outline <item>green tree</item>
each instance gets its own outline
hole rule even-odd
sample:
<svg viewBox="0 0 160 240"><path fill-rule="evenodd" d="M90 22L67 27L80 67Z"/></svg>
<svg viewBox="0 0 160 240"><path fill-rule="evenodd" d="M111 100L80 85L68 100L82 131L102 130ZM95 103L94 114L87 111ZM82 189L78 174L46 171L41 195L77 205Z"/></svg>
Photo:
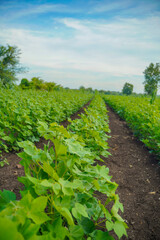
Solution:
<svg viewBox="0 0 160 240"><path fill-rule="evenodd" d="M20 86L24 89L29 88L30 84L29 80L26 78L25 78L21 79L21 81Z"/></svg>
<svg viewBox="0 0 160 240"><path fill-rule="evenodd" d="M0 81L1 85L5 87L10 86L17 80L16 75L16 74L24 71L24 68L21 67L19 63L20 50L15 46L9 46L11 45L4 46L0 45Z"/></svg>
<svg viewBox="0 0 160 240"><path fill-rule="evenodd" d="M144 72L143 71L145 79L144 84L144 89L145 93L146 93L151 96L151 101L149 102L153 103L155 100L157 93L159 85L160 79L160 64L158 63L157 63L154 65L153 63L149 63L151 64L147 67L146 68Z"/></svg>
<svg viewBox="0 0 160 240"><path fill-rule="evenodd" d="M33 88L38 89L42 89L43 87L44 80L39 77L34 77L32 78L30 83Z"/></svg>
<svg viewBox="0 0 160 240"><path fill-rule="evenodd" d="M57 90L59 90L63 87L60 85L55 84L57 83L51 82L45 82L44 85L44 89L46 89L48 91Z"/></svg>
<svg viewBox="0 0 160 240"><path fill-rule="evenodd" d="M131 95L133 91L133 85L129 83L126 82L123 87L122 92L122 93L127 95Z"/></svg>

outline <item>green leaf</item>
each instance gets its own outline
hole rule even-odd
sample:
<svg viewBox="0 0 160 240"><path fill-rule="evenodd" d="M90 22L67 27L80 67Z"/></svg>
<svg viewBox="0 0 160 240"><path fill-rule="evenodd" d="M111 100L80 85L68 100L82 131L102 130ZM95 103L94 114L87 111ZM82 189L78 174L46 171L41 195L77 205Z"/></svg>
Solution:
<svg viewBox="0 0 160 240"><path fill-rule="evenodd" d="M46 222L50 220L50 218L45 214L47 213L39 212L35 211L37 212L30 212L28 213L28 217L32 219L36 224L41 224Z"/></svg>
<svg viewBox="0 0 160 240"><path fill-rule="evenodd" d="M44 162L43 165L43 170L50 176L57 181L58 181L59 177L57 173L51 165L46 162Z"/></svg>
<svg viewBox="0 0 160 240"><path fill-rule="evenodd" d="M94 235L93 235L95 240L106 240L104 239L109 240L113 240L115 239L111 236L110 236L108 232L104 232L100 230L95 230Z"/></svg>
<svg viewBox="0 0 160 240"><path fill-rule="evenodd" d="M52 142L54 143L55 151L57 156L64 155L68 154L67 153L67 147L59 141L56 139Z"/></svg>
<svg viewBox="0 0 160 240"><path fill-rule="evenodd" d="M40 235L36 235L30 238L29 240L59 240L61 239L53 238L52 233L46 233L48 234Z"/></svg>
<svg viewBox="0 0 160 240"><path fill-rule="evenodd" d="M123 235L127 236L126 229L126 224L125 223L120 221L116 221L114 225L114 230L116 234L119 238L120 239Z"/></svg>
<svg viewBox="0 0 160 240"><path fill-rule="evenodd" d="M37 128L39 133L41 134L42 137L47 131L48 129L48 127L47 123L39 121L38 120L39 127Z"/></svg>
<svg viewBox="0 0 160 240"><path fill-rule="evenodd" d="M71 214L67 208L56 205L56 204L53 200L53 204L56 209L61 215L65 217L69 225L72 225L70 226L74 225L74 222Z"/></svg>
<svg viewBox="0 0 160 240"><path fill-rule="evenodd" d="M55 185L54 183L52 187L53 189L53 190L57 196L60 192L61 190L61 187L59 183L55 183Z"/></svg>
<svg viewBox="0 0 160 240"><path fill-rule="evenodd" d="M85 150L84 147L79 143L81 142L76 141L76 140L72 138L70 139L66 139L65 142L67 144L68 148L68 150L70 153L78 155L79 157L83 157L87 154L88 155L90 155L90 152Z"/></svg>
<svg viewBox="0 0 160 240"><path fill-rule="evenodd" d="M65 164L63 160L62 162L59 162L57 170L58 176L61 177L66 173L67 169Z"/></svg>
<svg viewBox="0 0 160 240"><path fill-rule="evenodd" d="M55 219L54 220L52 223L53 224L48 224L48 228L51 233L52 231L52 234L55 238L57 240L61 240L66 238L64 237L68 235L68 229L65 229L67 228L62 226L63 223L61 217L59 217Z"/></svg>
<svg viewBox="0 0 160 240"><path fill-rule="evenodd" d="M86 234L91 233L95 230L95 226L93 222L93 220L92 222L89 218L81 217L83 218L79 221L78 221L81 226Z"/></svg>
<svg viewBox="0 0 160 240"><path fill-rule="evenodd" d="M110 222L111 221L106 221L106 227L108 231L111 231L114 227L114 223L112 221Z"/></svg>
<svg viewBox="0 0 160 240"><path fill-rule="evenodd" d="M79 203L75 203L75 207L72 209L72 213L75 218L80 218L82 216L88 218L88 214L86 210L86 207Z"/></svg>
<svg viewBox="0 0 160 240"><path fill-rule="evenodd" d="M4 207L5 208L6 205L11 201L15 201L16 200L16 196L15 193L12 192L4 189L3 192L0 190L0 209L1 211Z"/></svg>
<svg viewBox="0 0 160 240"><path fill-rule="evenodd" d="M46 180L42 180L40 183L40 185L41 185L48 188L52 188L54 183L50 182L49 180L45 179Z"/></svg>
<svg viewBox="0 0 160 240"><path fill-rule="evenodd" d="M37 234L38 230L39 232L40 225L39 225L32 223L30 219L27 219L25 223L21 229L20 229L25 239L29 239Z"/></svg>
<svg viewBox="0 0 160 240"><path fill-rule="evenodd" d="M41 224L49 220L50 220L50 219L44 211L45 207L46 207L48 198L44 196L40 196L42 197L39 197L33 200L32 203L30 211L28 213L28 217L32 219L36 224Z"/></svg>
<svg viewBox="0 0 160 240"><path fill-rule="evenodd" d="M107 211L107 207L106 209L105 207L102 203L101 205L101 201L98 201L100 207L105 215L106 219L110 221L111 221L112 217L108 210Z"/></svg>
<svg viewBox="0 0 160 240"><path fill-rule="evenodd" d="M70 226L69 231L70 229L70 235L73 240L78 240L82 239L82 238L84 234L84 233L83 229L79 226Z"/></svg>
<svg viewBox="0 0 160 240"><path fill-rule="evenodd" d="M1 217L0 218L0 239L3 240L24 240L23 236L18 232L17 228L17 224L16 222L12 222L9 218Z"/></svg>
<svg viewBox="0 0 160 240"><path fill-rule="evenodd" d="M31 208L31 211L37 212L42 211L44 210L47 204L48 199L49 198L45 196L41 196L33 200Z"/></svg>
<svg viewBox="0 0 160 240"><path fill-rule="evenodd" d="M79 179L75 179L73 182L73 189L78 189L80 191L84 191L84 189L83 182Z"/></svg>
<svg viewBox="0 0 160 240"><path fill-rule="evenodd" d="M33 143L27 140L28 141L17 142L17 143L19 147L24 149L25 153L27 153L30 157L31 155L31 157L35 155L35 153L40 151L41 150L37 149Z"/></svg>
<svg viewBox="0 0 160 240"><path fill-rule="evenodd" d="M70 182L66 180L63 180L61 177L59 180L60 185L61 183L63 193L65 194L63 195L69 195L67 196L74 195L73 186L74 185Z"/></svg>
<svg viewBox="0 0 160 240"><path fill-rule="evenodd" d="M94 185L97 190L101 189L100 188L98 181L99 180L94 179L93 182Z"/></svg>

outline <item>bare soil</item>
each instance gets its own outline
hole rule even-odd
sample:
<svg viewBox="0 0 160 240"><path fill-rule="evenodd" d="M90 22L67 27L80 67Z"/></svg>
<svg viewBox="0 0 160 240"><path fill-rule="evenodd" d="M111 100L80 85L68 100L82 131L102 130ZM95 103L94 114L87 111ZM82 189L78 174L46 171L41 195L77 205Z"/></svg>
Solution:
<svg viewBox="0 0 160 240"><path fill-rule="evenodd" d="M120 197L120 201L124 204L124 213L122 215L129 227L127 231L129 240L160 240L160 166L156 157L149 153L149 152L141 142L134 137L132 132L124 121L108 107L107 108L109 111L109 124L111 132L111 137L109 140L109 144L110 148L109 151L112 155L105 159L105 163L110 170L110 175L113 176L112 180L119 184L117 191ZM125 236L121 239L127 239Z"/></svg>
<svg viewBox="0 0 160 240"><path fill-rule="evenodd" d="M115 182L119 184L117 191L120 197L120 201L124 204L124 213L122 215L129 227L128 232L127 230L129 240L160 240L160 168L158 164L158 161L155 156L151 155L141 142L136 139L124 121L108 107L109 113L109 117L111 133L111 137L109 140L110 151L112 155L108 158L104 158L104 163L110 170L110 175L112 175ZM16 193L18 199L20 199L19 190L23 188L23 185L17 181L17 177L24 175L24 171L22 167L19 163L20 159L15 153L3 153L3 159L6 157L9 163L9 167L7 165L0 169L0 188L1 190L5 189L10 190ZM71 115L72 120L80 116L78 115L84 112L84 107L86 107L90 104L88 103L75 114ZM37 147L42 148L46 141L42 138L38 144L37 142ZM67 121L63 121L62 125L66 127L70 123ZM102 195L98 197L103 201L106 198ZM122 237L123 240L127 239L126 237Z"/></svg>

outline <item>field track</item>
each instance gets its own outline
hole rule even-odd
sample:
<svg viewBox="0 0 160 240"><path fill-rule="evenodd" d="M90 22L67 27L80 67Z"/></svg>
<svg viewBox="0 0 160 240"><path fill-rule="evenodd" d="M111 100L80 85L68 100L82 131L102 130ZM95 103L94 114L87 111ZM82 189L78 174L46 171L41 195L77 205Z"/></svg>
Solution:
<svg viewBox="0 0 160 240"><path fill-rule="evenodd" d="M117 192L120 196L120 200L124 206L124 213L122 217L125 219L129 227L128 231L128 240L160 240L160 168L155 157L149 153L142 143L136 140L124 121L119 118L112 110L107 107L109 111L109 117L111 133L111 137L109 140L110 151L112 155L108 158L104 158L106 166L110 168L110 174L119 186ZM17 181L17 177L24 175L23 169L19 164L19 157L13 153L9 153L5 155L10 164L9 166L5 166L0 169L0 189L5 189L14 191L16 194L18 199L20 198L19 189L22 188L22 184ZM71 117L72 120L78 117L78 115L85 111L82 107L78 112ZM42 148L46 140L41 139L39 143L36 144L38 148ZM60 123L65 127L70 123L67 121ZM127 239L126 237L122 237L122 239ZM87 107L89 103L84 106Z"/></svg>
<svg viewBox="0 0 160 240"><path fill-rule="evenodd" d="M107 107L109 111L109 118L111 133L111 137L109 140L109 144L110 148L109 151L112 155L105 159L106 163L110 170L110 174L119 186L117 191L124 206L124 211L123 218L126 220L129 227L128 231L128 240L160 240L160 167L155 157L149 153L142 143L135 138L130 130L126 125L125 121L121 120L117 114ZM127 239L126 237L122 237L122 239Z"/></svg>

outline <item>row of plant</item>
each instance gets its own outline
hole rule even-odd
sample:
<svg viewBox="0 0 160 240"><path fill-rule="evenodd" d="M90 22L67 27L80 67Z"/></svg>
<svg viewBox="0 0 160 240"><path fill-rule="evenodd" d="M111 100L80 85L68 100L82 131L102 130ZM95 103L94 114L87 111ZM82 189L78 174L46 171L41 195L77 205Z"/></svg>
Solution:
<svg viewBox="0 0 160 240"><path fill-rule="evenodd" d="M159 100L156 100L154 104L150 104L149 98L145 97L122 96L105 96L104 98L108 105L112 107L120 116L121 117L126 120L126 121L132 129L135 135L153 152L160 156L160 117Z"/></svg>
<svg viewBox="0 0 160 240"><path fill-rule="evenodd" d="M19 142L19 146L25 150L18 154L22 159L20 163L24 166L25 176L18 179L23 183L25 187L23 191L21 191L22 199L18 201L15 200L15 194L9 191L0 192L0 239L51 240L51 239L60 240L102 240L106 239L113 240L110 232L114 231L120 239L123 234L126 234L126 228L127 226L119 214L119 210L123 211L123 206L119 201L119 197L115 192L118 185L112 181L107 167L96 164L95 159L102 155L105 156L109 154L107 151L108 147L106 141L108 137L105 133L109 131L106 115L106 110L104 102L100 96L96 96L85 113L81 115L81 119L74 120L68 128L68 130L54 122L49 125L44 122L39 122L38 132L48 141L48 145L44 145L44 149L39 149L30 141ZM106 198L104 204L96 198L99 193L105 194ZM97 230L102 228L104 230Z"/></svg>
<svg viewBox="0 0 160 240"><path fill-rule="evenodd" d="M10 90L0 89L0 150L6 150L4 151L13 150L20 150L17 143L18 141L29 140L33 142L38 141L40 136L37 130L38 121L41 121L49 123L62 121L69 117L73 113L75 112L87 102L91 99L92 95L88 93L83 93L82 91L70 90L65 90L48 92L44 91L28 90L25 91L17 89Z"/></svg>

